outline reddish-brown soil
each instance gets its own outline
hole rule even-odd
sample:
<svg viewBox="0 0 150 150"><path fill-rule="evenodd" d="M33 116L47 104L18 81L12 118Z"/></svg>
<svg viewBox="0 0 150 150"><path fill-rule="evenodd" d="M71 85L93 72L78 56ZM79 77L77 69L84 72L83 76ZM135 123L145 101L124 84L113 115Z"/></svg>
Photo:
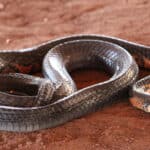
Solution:
<svg viewBox="0 0 150 150"><path fill-rule="evenodd" d="M32 0L0 0L0 49L12 49L28 47L57 37L64 36L76 33L94 33L110 35L149 45L150 37L150 0L106 0L102 1L98 0ZM120 102L104 109L68 123L59 127L40 131L32 133L23 134L6 132L0 132L0 150L17 149L22 150L26 149L28 150L32 149L39 150L47 149L58 150L135 150L146 150L150 149L150 115L143 112L132 107L128 100ZM94 71L78 71L72 74L80 89L83 87L98 81L102 81L107 78L105 74ZM150 71L140 71L141 77L150 73Z"/></svg>

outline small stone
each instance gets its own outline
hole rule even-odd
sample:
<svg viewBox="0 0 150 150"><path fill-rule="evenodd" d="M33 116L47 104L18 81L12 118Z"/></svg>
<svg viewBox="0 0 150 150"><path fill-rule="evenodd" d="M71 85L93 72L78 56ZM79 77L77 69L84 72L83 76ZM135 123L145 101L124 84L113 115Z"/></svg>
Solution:
<svg viewBox="0 0 150 150"><path fill-rule="evenodd" d="M44 22L48 22L48 18L44 18L43 20Z"/></svg>
<svg viewBox="0 0 150 150"><path fill-rule="evenodd" d="M6 44L8 44L12 41L10 39L6 39Z"/></svg>
<svg viewBox="0 0 150 150"><path fill-rule="evenodd" d="M5 6L4 5L3 3L0 3L0 10L3 10Z"/></svg>

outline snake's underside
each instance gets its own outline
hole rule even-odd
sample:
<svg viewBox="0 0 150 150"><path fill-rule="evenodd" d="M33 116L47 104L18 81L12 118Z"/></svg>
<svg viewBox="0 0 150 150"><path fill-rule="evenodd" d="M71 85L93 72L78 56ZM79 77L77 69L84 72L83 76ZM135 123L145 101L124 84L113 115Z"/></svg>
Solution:
<svg viewBox="0 0 150 150"><path fill-rule="evenodd" d="M0 81L0 130L26 132L38 130L57 126L73 119L78 118L88 113L95 111L100 108L109 103L124 92L129 90L133 84L131 103L135 106L147 112L150 112L150 76L146 77L135 84L138 74L138 67L136 63L137 62L139 66L149 69L150 67L150 47L130 42L117 38L100 35L76 35L54 40L31 48L18 50L4 50L0 51L0 72L1 70ZM107 70L111 75L110 79L106 81L89 86L78 91L74 82L68 72L80 68L86 68L102 68ZM43 78L27 75L38 72L42 67L43 73Z"/></svg>

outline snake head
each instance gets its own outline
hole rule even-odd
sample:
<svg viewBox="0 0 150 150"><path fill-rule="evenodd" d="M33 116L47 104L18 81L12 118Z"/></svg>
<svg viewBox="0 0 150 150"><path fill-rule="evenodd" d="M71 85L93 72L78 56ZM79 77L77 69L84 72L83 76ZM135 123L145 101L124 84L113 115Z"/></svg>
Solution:
<svg viewBox="0 0 150 150"><path fill-rule="evenodd" d="M55 88L52 82L51 81L51 80L46 79L42 79L41 83L40 84L36 98L36 99L35 103L37 104L34 105L39 106L48 104L52 102L52 99L54 94Z"/></svg>

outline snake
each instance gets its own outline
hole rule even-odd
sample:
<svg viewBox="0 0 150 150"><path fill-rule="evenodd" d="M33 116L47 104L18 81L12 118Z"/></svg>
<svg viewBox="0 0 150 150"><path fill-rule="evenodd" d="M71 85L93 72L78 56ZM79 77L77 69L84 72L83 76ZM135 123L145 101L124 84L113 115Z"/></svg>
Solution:
<svg viewBox="0 0 150 150"><path fill-rule="evenodd" d="M88 114L96 111L110 104L122 95L127 95L130 97L130 101L132 105L146 112L150 112L150 95L149 91L150 87L150 76L145 77L137 82L139 67L150 69L150 47L148 46L132 42L115 37L97 34L80 34L78 35L72 35L55 39L29 48L13 50L1 50L0 55L0 130L4 131L23 132L31 132L43 129L55 127L61 125L74 119L79 118ZM69 73L77 69L87 68L103 69L109 73L110 77L108 80L88 86L79 90L78 91L75 83ZM42 71L42 76L36 76L35 74L40 71Z"/></svg>

